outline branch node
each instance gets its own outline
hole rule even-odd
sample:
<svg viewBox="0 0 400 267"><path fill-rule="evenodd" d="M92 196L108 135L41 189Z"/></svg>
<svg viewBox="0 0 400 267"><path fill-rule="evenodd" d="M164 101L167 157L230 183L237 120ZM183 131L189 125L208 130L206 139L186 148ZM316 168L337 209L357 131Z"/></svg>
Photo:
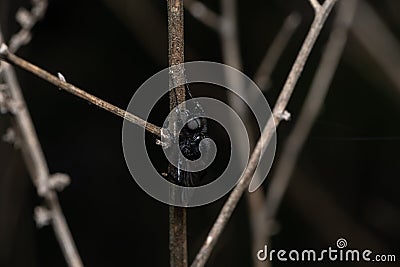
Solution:
<svg viewBox="0 0 400 267"><path fill-rule="evenodd" d="M309 0L310 3L314 9L316 13L320 10L322 6L321 5L318 1L319 0Z"/></svg>
<svg viewBox="0 0 400 267"><path fill-rule="evenodd" d="M283 112L277 115L277 117L281 120L289 121L291 118L291 114L286 110L283 111Z"/></svg>
<svg viewBox="0 0 400 267"><path fill-rule="evenodd" d="M31 27L31 26L34 22L34 18L30 12L24 8L21 8L17 11L16 16L16 21L20 24L22 28L26 28Z"/></svg>
<svg viewBox="0 0 400 267"><path fill-rule="evenodd" d="M161 145L164 148L168 148L171 144L172 136L170 130L166 128L161 128L160 133L161 131L160 137L161 135L161 139L157 139L156 142L157 145ZM166 142L160 141L162 140L168 141Z"/></svg>
<svg viewBox="0 0 400 267"><path fill-rule="evenodd" d="M10 113L14 115L18 113L20 110L24 108L24 107L23 103L22 103L17 100L11 99L9 99L6 101L7 109Z"/></svg>
<svg viewBox="0 0 400 267"><path fill-rule="evenodd" d="M0 46L0 59L5 59L7 56L9 52L8 50L8 46L4 43L3 42Z"/></svg>
<svg viewBox="0 0 400 267"><path fill-rule="evenodd" d="M67 187L70 183L70 177L66 174L61 173L57 173L50 176L48 184L50 189L53 189L59 192L63 191L65 187Z"/></svg>
<svg viewBox="0 0 400 267"><path fill-rule="evenodd" d="M50 210L45 207L41 206L39 206L35 208L34 213L34 219L38 228L41 228L45 226L49 225L52 219L52 214Z"/></svg>

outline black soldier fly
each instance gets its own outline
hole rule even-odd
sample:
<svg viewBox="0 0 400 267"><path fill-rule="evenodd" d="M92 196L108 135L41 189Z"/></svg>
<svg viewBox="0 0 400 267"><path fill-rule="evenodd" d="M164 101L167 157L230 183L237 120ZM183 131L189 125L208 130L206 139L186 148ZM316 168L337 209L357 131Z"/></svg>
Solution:
<svg viewBox="0 0 400 267"><path fill-rule="evenodd" d="M208 138L207 130L207 121L204 117L204 111L200 104L196 102L194 110L194 118L189 120L183 127L179 133L179 147L184 157L189 160L198 160L201 156L200 147L200 143L203 139ZM192 172L184 171L185 159L178 159L178 168L170 164L168 168L168 174L166 174L167 179L177 185L188 187L199 185L205 174L205 170L197 172ZM185 93L186 100L192 99L192 96L187 85L185 87L186 95Z"/></svg>

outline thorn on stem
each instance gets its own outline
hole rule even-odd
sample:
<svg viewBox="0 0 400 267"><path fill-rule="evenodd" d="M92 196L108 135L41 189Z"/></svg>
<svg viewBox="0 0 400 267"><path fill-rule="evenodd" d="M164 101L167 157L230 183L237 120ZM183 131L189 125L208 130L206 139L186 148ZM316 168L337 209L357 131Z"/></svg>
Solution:
<svg viewBox="0 0 400 267"><path fill-rule="evenodd" d="M59 79L64 82L66 82L66 80L64 76L63 77L63 73L62 75L59 71L57 74Z"/></svg>
<svg viewBox="0 0 400 267"><path fill-rule="evenodd" d="M63 77L63 73L62 75L59 71L57 74L57 75L59 79L63 82L66 82L66 80L64 76ZM59 90L62 90L62 88L58 87Z"/></svg>

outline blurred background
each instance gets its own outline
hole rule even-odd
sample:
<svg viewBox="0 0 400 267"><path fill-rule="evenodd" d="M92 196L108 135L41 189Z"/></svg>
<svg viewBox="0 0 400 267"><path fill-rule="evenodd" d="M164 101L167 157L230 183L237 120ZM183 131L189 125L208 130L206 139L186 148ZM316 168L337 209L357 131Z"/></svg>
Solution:
<svg viewBox="0 0 400 267"><path fill-rule="evenodd" d="M277 249L327 248L334 247L338 238L346 238L350 247L370 248L375 253L400 255L400 57L400 2L396 0L365 1L383 25L378 24L358 10L349 39L323 107L298 159L288 190L279 209L268 246ZM62 172L70 175L72 182L58 197L85 266L168 266L168 206L155 200L139 188L132 178L126 166L121 145L121 119L60 90L24 71L16 69L18 77L51 173ZM148 77L168 66L166 1L146 0L68 0L50 0L46 16L33 28L33 40L17 54L53 73L62 72L69 82L124 109L136 90ZM0 266L67 266L51 227L36 228L33 218L33 209L43 202L36 194L20 152L7 142L0 142ZM275 102L313 19L313 11L308 1L251 0L238 2L238 29L243 72L252 77L288 15L297 10L301 20L272 73L270 89L264 94L272 107ZM206 266L253 266L252 236L247 198L243 196ZM185 11L185 61L202 60L222 62L221 40L216 32ZM316 70L332 26L333 13L316 44L288 107L293 119L279 126L276 162L280 159L282 147L296 120ZM195 257L226 198L188 211L188 240L189 262ZM14 15L21 6L30 9L31 3L26 0L0 0L0 26L6 40L20 29ZM8 113L0 116L0 135L4 135L12 124ZM193 94L224 98L224 94L219 91L195 88ZM218 1L204 0L204 4L219 14L221 8ZM273 176L275 163L263 187L267 189ZM271 266L294 266L289 263L274 261ZM363 263L348 263L340 266L367 266ZM331 262L322 262L320 266L337 266Z"/></svg>

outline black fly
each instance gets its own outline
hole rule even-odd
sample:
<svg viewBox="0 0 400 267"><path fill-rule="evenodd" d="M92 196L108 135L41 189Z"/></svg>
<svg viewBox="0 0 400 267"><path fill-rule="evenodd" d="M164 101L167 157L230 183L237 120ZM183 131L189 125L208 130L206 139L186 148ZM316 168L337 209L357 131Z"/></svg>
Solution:
<svg viewBox="0 0 400 267"><path fill-rule="evenodd" d="M208 138L207 131L207 121L204 117L204 112L200 104L196 102L194 110L195 116L184 125L179 134L179 147L184 157L190 160L196 160L201 157L200 148L200 143L203 139ZM185 160L179 158L178 163L178 168L170 164L168 170L167 179L178 185L187 187L199 185L206 172L204 171L194 172L190 172L182 170ZM192 99L189 89L186 84L186 100Z"/></svg>

